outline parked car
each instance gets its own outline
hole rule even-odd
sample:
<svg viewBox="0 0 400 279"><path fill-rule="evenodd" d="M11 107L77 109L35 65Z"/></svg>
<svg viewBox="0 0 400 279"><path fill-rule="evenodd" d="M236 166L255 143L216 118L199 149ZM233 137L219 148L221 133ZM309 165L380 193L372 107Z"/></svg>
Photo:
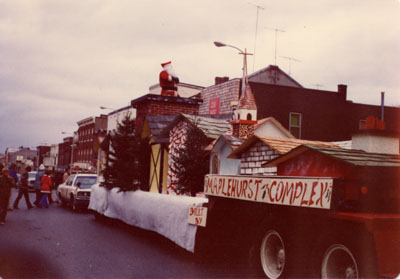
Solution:
<svg viewBox="0 0 400 279"><path fill-rule="evenodd" d="M28 189L29 191L33 191L35 190L34 188L35 182L37 171L32 171L28 173Z"/></svg>
<svg viewBox="0 0 400 279"><path fill-rule="evenodd" d="M87 208L89 204L91 191L91 187L98 181L98 176L95 174L71 174L65 182L59 185L57 189L57 195L63 205L69 204L72 209L74 210Z"/></svg>

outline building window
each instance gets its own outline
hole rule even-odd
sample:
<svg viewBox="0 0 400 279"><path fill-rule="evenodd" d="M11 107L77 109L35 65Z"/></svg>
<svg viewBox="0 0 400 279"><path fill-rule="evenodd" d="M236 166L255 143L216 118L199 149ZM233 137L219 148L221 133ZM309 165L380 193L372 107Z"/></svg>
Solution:
<svg viewBox="0 0 400 279"><path fill-rule="evenodd" d="M249 112L247 115L247 120L252 120L252 116Z"/></svg>
<svg viewBox="0 0 400 279"><path fill-rule="evenodd" d="M291 112L290 114L289 125L289 130L295 137L300 139L301 137L301 131L302 119L302 115L299 113L295 113Z"/></svg>
<svg viewBox="0 0 400 279"><path fill-rule="evenodd" d="M219 160L217 155L214 155L212 159L211 173L214 174L219 174Z"/></svg>

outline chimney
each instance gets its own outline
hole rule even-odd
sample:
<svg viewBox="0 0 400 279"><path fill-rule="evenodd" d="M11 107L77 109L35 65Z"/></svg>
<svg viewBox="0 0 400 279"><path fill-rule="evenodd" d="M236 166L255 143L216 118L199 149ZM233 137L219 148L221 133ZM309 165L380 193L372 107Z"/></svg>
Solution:
<svg viewBox="0 0 400 279"><path fill-rule="evenodd" d="M381 121L384 121L384 98L385 92L381 92Z"/></svg>
<svg viewBox="0 0 400 279"><path fill-rule="evenodd" d="M353 135L352 136L352 148L354 149L363 150L367 152L376 153L394 154L399 155L399 139L397 135L385 130L385 122L376 117L372 116L367 116L364 127L361 127L359 132Z"/></svg>
<svg viewBox="0 0 400 279"><path fill-rule="evenodd" d="M339 84L338 87L338 93L343 96L346 101L347 98L347 85L341 84Z"/></svg>
<svg viewBox="0 0 400 279"><path fill-rule="evenodd" d="M227 76L223 77L215 77L215 85L221 84L226 82L229 81L229 77L225 77Z"/></svg>

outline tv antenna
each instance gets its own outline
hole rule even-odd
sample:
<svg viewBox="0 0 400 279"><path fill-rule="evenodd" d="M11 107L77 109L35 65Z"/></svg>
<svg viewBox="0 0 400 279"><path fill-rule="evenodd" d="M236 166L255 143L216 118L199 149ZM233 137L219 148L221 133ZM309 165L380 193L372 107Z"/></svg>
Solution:
<svg viewBox="0 0 400 279"><path fill-rule="evenodd" d="M316 89L321 89L319 88L323 87L325 86L322 84L317 84L319 83L315 84L310 84L316 87Z"/></svg>
<svg viewBox="0 0 400 279"><path fill-rule="evenodd" d="M254 45L254 49L253 54L254 52L253 61L253 73L254 71L255 63L256 47L257 38L258 30L258 25L259 9L264 10L264 7L251 3L247 3L249 4L256 7L256 21L255 36Z"/></svg>
<svg viewBox="0 0 400 279"><path fill-rule="evenodd" d="M275 31L275 67L277 64L277 40L278 32L286 32L286 31L281 29L273 28L266 27L266 29Z"/></svg>
<svg viewBox="0 0 400 279"><path fill-rule="evenodd" d="M289 60L289 70L288 74L291 75L291 62L293 61L297 62L301 62L301 61L292 57L280 56L282 58Z"/></svg>

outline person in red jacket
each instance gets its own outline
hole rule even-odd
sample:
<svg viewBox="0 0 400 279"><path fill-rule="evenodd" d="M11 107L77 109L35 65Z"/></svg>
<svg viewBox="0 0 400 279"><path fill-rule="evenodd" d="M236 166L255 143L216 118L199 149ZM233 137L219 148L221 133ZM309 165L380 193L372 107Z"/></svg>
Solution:
<svg viewBox="0 0 400 279"><path fill-rule="evenodd" d="M41 180L41 190L42 196L40 200L39 205L42 206L46 208L48 208L49 205L47 201L48 197L48 196L51 192L52 180L50 176L50 171L48 170L47 169Z"/></svg>
<svg viewBox="0 0 400 279"><path fill-rule="evenodd" d="M172 67L171 61L167 62L160 65L163 67L163 71L160 72L159 79L160 86L162 90L161 91L161 95L164 96L172 96L179 97L177 90L177 84L179 83L179 79L174 72L173 68Z"/></svg>

